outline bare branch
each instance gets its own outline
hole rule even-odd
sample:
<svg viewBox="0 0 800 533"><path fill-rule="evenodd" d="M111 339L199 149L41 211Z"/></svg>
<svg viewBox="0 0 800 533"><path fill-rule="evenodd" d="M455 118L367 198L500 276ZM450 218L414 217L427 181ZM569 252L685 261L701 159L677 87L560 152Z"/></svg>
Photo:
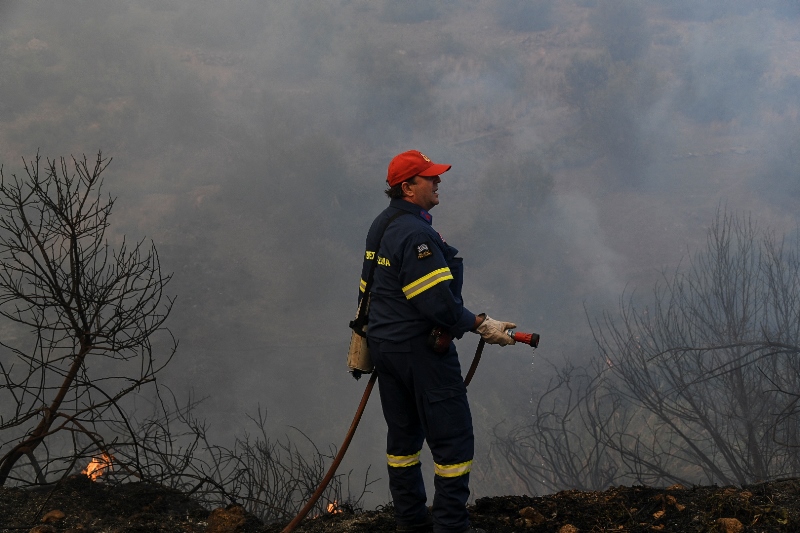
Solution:
<svg viewBox="0 0 800 533"><path fill-rule="evenodd" d="M156 373L164 367L153 363L152 338L163 333L177 346L164 324L174 300L163 294L171 276L163 274L155 247L142 240L130 249L124 242L117 250L112 250L105 236L115 199L102 194L102 175L112 161L99 153L93 161L75 158L43 161L39 154L31 161L23 160L26 177L8 179L0 173L0 316L7 320L17 338L0 343L3 354L0 358L0 393L9 399L0 398L0 454L0 485L6 482L21 456L32 454L46 441L58 442L60 432L77 430L100 445L104 428L117 430L116 421L128 419L122 399L154 381ZM61 455L53 457L47 454L45 465L61 461ZM32 335L31 341L20 336L26 328ZM115 413L108 419L105 414L109 408ZM48 470L44 465L37 477ZM113 366L102 361L117 361Z"/></svg>
<svg viewBox="0 0 800 533"><path fill-rule="evenodd" d="M640 299L623 293L616 313L605 312L590 324L599 355L588 374L583 377L581 393L576 396L572 385L576 370L565 370L546 392L542 393L531 423L516 428L499 442L506 457L518 471L550 489L581 487L600 489L613 478L614 482L743 484L800 473L800 419L796 416L800 385L800 240L791 246L768 231L760 231L749 217L732 215L720 209L710 228L705 248L671 273L664 273L647 306L638 306ZM602 479L602 472L611 472L610 478ZM591 463L597 453L603 460ZM586 465L594 470L580 470Z"/></svg>

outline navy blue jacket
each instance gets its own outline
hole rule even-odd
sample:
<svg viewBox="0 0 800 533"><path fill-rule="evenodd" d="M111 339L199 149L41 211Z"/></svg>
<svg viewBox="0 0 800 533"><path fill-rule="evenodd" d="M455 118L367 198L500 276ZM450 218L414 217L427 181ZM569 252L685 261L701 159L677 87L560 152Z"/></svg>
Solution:
<svg viewBox="0 0 800 533"><path fill-rule="evenodd" d="M363 295L372 262L377 261L371 290L367 334L370 338L399 342L430 333L434 326L441 326L457 339L474 326L475 316L462 303L463 266L462 259L457 256L458 250L448 244L432 227L432 216L419 206L401 199L392 199L388 208L378 215L368 231L360 284L359 303ZM396 218L387 228L377 250L381 230L399 209L410 213Z"/></svg>

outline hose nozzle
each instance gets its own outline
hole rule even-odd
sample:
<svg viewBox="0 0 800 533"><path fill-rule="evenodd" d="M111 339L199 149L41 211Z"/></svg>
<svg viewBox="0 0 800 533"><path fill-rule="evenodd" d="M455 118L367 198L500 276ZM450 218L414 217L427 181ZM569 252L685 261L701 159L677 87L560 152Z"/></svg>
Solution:
<svg viewBox="0 0 800 533"><path fill-rule="evenodd" d="M532 346L533 348L537 348L540 340L540 335L536 333L531 333L519 332L512 330L507 330L506 332L514 341L523 343Z"/></svg>

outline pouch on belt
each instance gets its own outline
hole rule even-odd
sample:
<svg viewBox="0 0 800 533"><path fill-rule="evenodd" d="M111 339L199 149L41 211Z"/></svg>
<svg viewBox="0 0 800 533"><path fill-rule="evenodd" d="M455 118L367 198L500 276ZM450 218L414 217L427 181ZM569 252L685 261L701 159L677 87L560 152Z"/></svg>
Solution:
<svg viewBox="0 0 800 533"><path fill-rule="evenodd" d="M359 321L360 315L365 318L366 314L361 315L361 305L366 305L368 311L369 301L369 296L361 299L355 320L350 322L350 326L352 330L350 343L347 358L347 365L350 371L357 380L361 374L374 372L374 365L369 354L366 335L367 325L361 325L363 318Z"/></svg>

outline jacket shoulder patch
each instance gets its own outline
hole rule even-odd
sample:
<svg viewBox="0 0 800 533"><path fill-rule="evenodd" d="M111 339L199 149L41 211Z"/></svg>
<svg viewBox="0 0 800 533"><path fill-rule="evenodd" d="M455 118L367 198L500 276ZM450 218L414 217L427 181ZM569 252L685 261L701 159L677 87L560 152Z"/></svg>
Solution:
<svg viewBox="0 0 800 533"><path fill-rule="evenodd" d="M428 243L421 243L416 246L417 256L419 260L429 257L433 255L433 253L430 249Z"/></svg>

